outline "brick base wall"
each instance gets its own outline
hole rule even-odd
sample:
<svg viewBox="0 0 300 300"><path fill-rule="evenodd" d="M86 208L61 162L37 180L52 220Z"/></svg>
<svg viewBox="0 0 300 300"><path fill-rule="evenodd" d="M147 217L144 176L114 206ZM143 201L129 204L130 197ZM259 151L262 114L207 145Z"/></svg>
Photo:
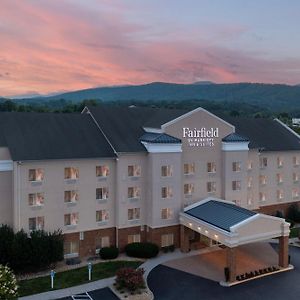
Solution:
<svg viewBox="0 0 300 300"><path fill-rule="evenodd" d="M297 204L300 206L300 201L297 202L283 203L272 205L266 206L262 206L258 209L254 211L256 211L260 213L262 213L270 215L275 215L277 210L282 212L284 216L286 216L288 209L291 205L296 203Z"/></svg>
<svg viewBox="0 0 300 300"><path fill-rule="evenodd" d="M124 228L118 230L118 246L121 252L123 252L125 247L128 243L128 235L131 235L140 234L141 240L141 242L145 242L146 240L146 232L145 227L147 226L136 226L132 227Z"/></svg>
<svg viewBox="0 0 300 300"><path fill-rule="evenodd" d="M108 229L103 229L87 231L84 232L84 239L80 240L80 236L79 232L76 233L64 234L64 240L67 241L78 241L79 243L79 255L80 257L93 256L95 255L96 245L96 240L97 238L106 237L108 236L110 241L110 245L115 245L116 241L115 236L116 236L116 232L115 228L106 228Z"/></svg>
<svg viewBox="0 0 300 300"><path fill-rule="evenodd" d="M176 225L174 226L170 226L158 228L153 228L145 226L138 226L118 229L118 246L121 252L123 252L125 247L128 243L128 235L140 234L141 238L141 242L151 242L156 244L161 248L161 236L165 234L174 234L174 244L176 248L180 247L180 225ZM103 229L87 231L84 232L84 239L80 240L80 232L72 233L68 233L64 234L65 241L75 241L79 242L79 256L81 257L94 256L96 248L96 239L99 238L108 236L110 241L110 245L116 246L116 228L106 228L108 229Z"/></svg>
<svg viewBox="0 0 300 300"><path fill-rule="evenodd" d="M173 225L175 226L170 226L158 228L152 228L148 227L147 234L147 241L150 242L157 244L160 248L161 246L161 236L165 234L173 234L174 236L174 244L176 248L180 247L180 225Z"/></svg>

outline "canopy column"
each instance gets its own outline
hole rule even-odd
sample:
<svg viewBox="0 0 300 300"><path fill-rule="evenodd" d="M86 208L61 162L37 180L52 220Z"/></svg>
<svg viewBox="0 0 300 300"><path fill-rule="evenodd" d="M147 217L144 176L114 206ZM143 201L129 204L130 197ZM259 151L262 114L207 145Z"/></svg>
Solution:
<svg viewBox="0 0 300 300"><path fill-rule="evenodd" d="M288 267L289 263L288 258L288 251L289 237L287 236L280 236L279 239L279 266L284 268Z"/></svg>
<svg viewBox="0 0 300 300"><path fill-rule="evenodd" d="M229 271L229 282L234 282L236 279L236 247L232 248L228 247L227 246L226 251L227 267Z"/></svg>

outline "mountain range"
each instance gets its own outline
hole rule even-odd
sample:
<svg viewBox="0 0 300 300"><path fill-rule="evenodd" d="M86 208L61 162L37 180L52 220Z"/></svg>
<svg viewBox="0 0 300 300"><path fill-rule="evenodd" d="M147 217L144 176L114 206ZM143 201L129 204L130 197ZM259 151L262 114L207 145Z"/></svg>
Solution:
<svg viewBox="0 0 300 300"><path fill-rule="evenodd" d="M145 102L146 101L172 101L199 100L199 106L202 100L218 102L241 103L258 106L273 111L285 111L300 110L300 85L271 84L255 83L243 83L221 84L206 81L204 82L197 82L193 84L181 84L158 82L140 85L101 87L68 92L56 95L45 96L30 98L18 99L12 100L17 103L28 103L35 104L43 102L62 100L68 101L76 103L89 99L101 100L105 102L129 100Z"/></svg>

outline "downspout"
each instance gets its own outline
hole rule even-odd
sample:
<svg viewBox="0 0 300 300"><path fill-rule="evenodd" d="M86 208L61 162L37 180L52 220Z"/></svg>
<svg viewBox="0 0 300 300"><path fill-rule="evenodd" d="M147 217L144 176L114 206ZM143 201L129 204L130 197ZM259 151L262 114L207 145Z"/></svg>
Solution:
<svg viewBox="0 0 300 300"><path fill-rule="evenodd" d="M17 194L18 212L18 230L21 230L21 195L20 197L21 193L20 191L21 185L21 176L20 167L22 163L23 162L18 161L17 164Z"/></svg>

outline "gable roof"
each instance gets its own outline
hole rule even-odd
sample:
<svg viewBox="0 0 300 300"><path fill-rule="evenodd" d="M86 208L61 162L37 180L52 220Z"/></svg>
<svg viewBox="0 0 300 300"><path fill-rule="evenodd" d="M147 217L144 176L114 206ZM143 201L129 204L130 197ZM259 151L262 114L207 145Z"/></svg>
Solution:
<svg viewBox="0 0 300 300"><path fill-rule="evenodd" d="M257 214L254 212L230 203L213 200L208 200L207 202L201 203L196 206L186 210L184 212L189 215L196 218L201 220L214 226L230 232L230 227L231 227Z"/></svg>
<svg viewBox="0 0 300 300"><path fill-rule="evenodd" d="M91 118L87 115L75 114L36 113L27 113L5 112L0 114L0 135L5 142L9 149L11 156L14 161L31 160L60 159L115 157L114 152Z"/></svg>
<svg viewBox="0 0 300 300"><path fill-rule="evenodd" d="M176 116L181 115L186 111L171 109L166 109L143 107L116 107L102 105L97 107L88 107L89 110L101 129L117 152L147 152L139 139L146 133L143 127L160 127L160 124L164 124Z"/></svg>
<svg viewBox="0 0 300 300"><path fill-rule="evenodd" d="M263 118L248 118L236 117L238 118L224 116L224 119L235 126L237 134L246 137L250 139L249 147L250 149L257 148L261 149L261 151L281 151L296 150L300 150L300 139L294 134L284 126L275 120Z"/></svg>

